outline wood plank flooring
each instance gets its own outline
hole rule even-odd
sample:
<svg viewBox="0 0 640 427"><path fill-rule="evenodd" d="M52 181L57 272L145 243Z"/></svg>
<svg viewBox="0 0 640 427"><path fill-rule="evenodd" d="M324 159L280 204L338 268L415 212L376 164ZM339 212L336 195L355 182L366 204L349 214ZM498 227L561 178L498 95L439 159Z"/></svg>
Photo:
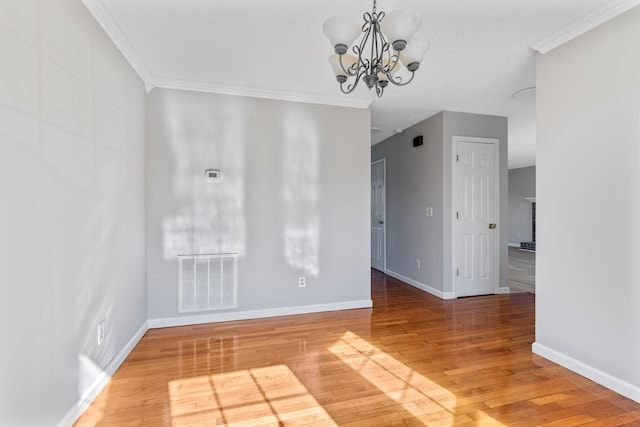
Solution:
<svg viewBox="0 0 640 427"><path fill-rule="evenodd" d="M640 426L640 405L531 353L530 349L534 336L534 295L529 293L468 298L444 301L372 270L372 291L375 308L150 330L76 425L81 426L281 426L288 425L339 426Z"/></svg>
<svg viewBox="0 0 640 427"><path fill-rule="evenodd" d="M513 292L535 292L535 272L536 252L524 251L514 247L508 247L508 260L509 264L508 273L508 278L509 286Z"/></svg>

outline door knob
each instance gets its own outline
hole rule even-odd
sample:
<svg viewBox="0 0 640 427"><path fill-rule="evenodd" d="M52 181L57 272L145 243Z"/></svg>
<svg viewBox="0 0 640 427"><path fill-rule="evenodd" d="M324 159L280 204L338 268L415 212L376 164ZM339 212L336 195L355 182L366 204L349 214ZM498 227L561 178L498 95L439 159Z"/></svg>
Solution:
<svg viewBox="0 0 640 427"><path fill-rule="evenodd" d="M494 223L490 223L488 227L490 229L494 229L496 228L496 224Z"/></svg>

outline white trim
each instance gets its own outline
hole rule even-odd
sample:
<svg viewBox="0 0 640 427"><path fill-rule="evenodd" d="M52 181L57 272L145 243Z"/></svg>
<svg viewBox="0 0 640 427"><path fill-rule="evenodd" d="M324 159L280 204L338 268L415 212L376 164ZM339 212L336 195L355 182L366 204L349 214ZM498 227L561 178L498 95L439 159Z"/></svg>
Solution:
<svg viewBox="0 0 640 427"><path fill-rule="evenodd" d="M533 285L526 284L521 282L517 282L519 283L515 285L513 283L509 286L510 290L510 293L527 292L536 294L535 286Z"/></svg>
<svg viewBox="0 0 640 427"><path fill-rule="evenodd" d="M111 361L86 390L82 393L78 399L65 415L56 425L58 427L72 426L86 410L110 380L117 370L146 333L148 329L148 323L146 320L142 325L121 350Z"/></svg>
<svg viewBox="0 0 640 427"><path fill-rule="evenodd" d="M500 286L502 287L498 287L497 291L496 289L496 294L510 294L511 292L511 291L510 287L506 286Z"/></svg>
<svg viewBox="0 0 640 427"><path fill-rule="evenodd" d="M356 300L343 302L312 305L277 308L236 312L220 313L215 313L203 315L194 315L164 318L149 319L148 323L150 329L159 328L229 321L253 319L282 316L342 310L353 309L368 308L372 307L372 300Z"/></svg>
<svg viewBox="0 0 640 427"><path fill-rule="evenodd" d="M456 297L453 292L444 292L431 287L418 281L412 279L390 270L385 270L385 274L428 293L442 299L455 299Z"/></svg>
<svg viewBox="0 0 640 427"><path fill-rule="evenodd" d="M106 371L109 375L113 375L135 347L137 345L149 328L148 321L145 321L139 329L132 337L123 348L106 367Z"/></svg>
<svg viewBox="0 0 640 427"><path fill-rule="evenodd" d="M550 51L564 44L602 24L640 5L640 0L619 0L606 2L603 6L597 9L566 28L532 45L531 48L541 54L545 54Z"/></svg>
<svg viewBox="0 0 640 427"><path fill-rule="evenodd" d="M520 248L520 244L518 243L508 243L508 246L511 247Z"/></svg>
<svg viewBox="0 0 640 427"><path fill-rule="evenodd" d="M181 326L224 321L251 319L289 315L352 309L369 308L373 306L372 300L357 300L344 302L303 306L229 313L221 314L186 316L170 318L151 319L145 322L120 351L97 376L89 387L83 392L75 403L55 426L59 427L71 427L87 409L111 379L117 370L149 329L176 326Z"/></svg>
<svg viewBox="0 0 640 427"><path fill-rule="evenodd" d="M352 108L367 109L371 103L371 100L365 100L346 97L331 97L282 91L268 90L226 85L203 82L167 78L155 77L155 86L163 88L193 91L229 95L250 97L275 100L318 104Z"/></svg>
<svg viewBox="0 0 640 427"><path fill-rule="evenodd" d="M383 267L383 271L387 271L387 244L386 246L387 240L387 235L386 228L387 222L387 218L386 187L386 157L377 160L373 162L371 162L371 166L375 165L374 164L382 162L383 164L384 184L383 182L384 192L384 221L383 225L384 241L384 252ZM370 203L371 206L371 200Z"/></svg>
<svg viewBox="0 0 640 427"><path fill-rule="evenodd" d="M628 398L640 403L640 387L632 384L620 378L616 377L587 364L537 342L532 343L532 352L583 376Z"/></svg>
<svg viewBox="0 0 640 427"><path fill-rule="evenodd" d="M368 109L372 101L344 96L331 97L282 91L259 89L177 79L154 76L149 70L122 30L110 14L104 4L104 0L82 0L84 5L115 45L144 83L147 93L155 87L240 96L286 101L307 103L354 108Z"/></svg>
<svg viewBox="0 0 640 427"><path fill-rule="evenodd" d="M147 93L154 87L154 78L136 51L132 46L124 34L122 30L113 19L105 7L103 1L99 0L81 0L90 13L102 28L144 83Z"/></svg>
<svg viewBox="0 0 640 427"><path fill-rule="evenodd" d="M495 223L500 225L500 208L501 204L500 185L500 140L495 138L468 137L466 136L452 136L451 177L451 215L452 219L451 232L451 282L454 298L457 298L456 275L456 228L455 214L456 210L456 185L457 171L456 162L457 146L459 142L482 143L495 145L495 156L494 160L495 176ZM495 240L495 280L494 291L496 294L503 293L508 293L503 290L510 288L500 286L500 251L501 247L500 236L501 232L499 228Z"/></svg>

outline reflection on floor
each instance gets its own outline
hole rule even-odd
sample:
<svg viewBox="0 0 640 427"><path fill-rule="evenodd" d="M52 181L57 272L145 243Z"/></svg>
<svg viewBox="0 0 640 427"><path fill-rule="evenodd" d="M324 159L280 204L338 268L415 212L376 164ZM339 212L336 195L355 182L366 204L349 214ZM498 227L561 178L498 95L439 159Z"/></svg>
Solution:
<svg viewBox="0 0 640 427"><path fill-rule="evenodd" d="M512 292L528 292L535 293L535 266L536 252L524 251L519 248L513 247L509 247L509 263L508 274L509 286Z"/></svg>
<svg viewBox="0 0 640 427"><path fill-rule="evenodd" d="M563 368L531 353L531 344L534 339L534 295L529 293L484 296L452 300L441 300L372 269L372 309L350 310L149 330L99 396L81 418L76 426L284 426L288 425L339 426L559 426L582 425L603 426L640 425L640 405Z"/></svg>

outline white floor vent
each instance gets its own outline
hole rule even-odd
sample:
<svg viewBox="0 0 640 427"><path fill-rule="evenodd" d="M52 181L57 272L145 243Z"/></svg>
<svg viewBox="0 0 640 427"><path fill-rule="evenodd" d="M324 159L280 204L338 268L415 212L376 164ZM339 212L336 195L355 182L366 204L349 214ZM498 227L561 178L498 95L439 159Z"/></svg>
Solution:
<svg viewBox="0 0 640 427"><path fill-rule="evenodd" d="M179 313L206 311L233 308L237 307L237 254L208 254L204 255L178 255L179 269L179 305L178 309Z"/></svg>

